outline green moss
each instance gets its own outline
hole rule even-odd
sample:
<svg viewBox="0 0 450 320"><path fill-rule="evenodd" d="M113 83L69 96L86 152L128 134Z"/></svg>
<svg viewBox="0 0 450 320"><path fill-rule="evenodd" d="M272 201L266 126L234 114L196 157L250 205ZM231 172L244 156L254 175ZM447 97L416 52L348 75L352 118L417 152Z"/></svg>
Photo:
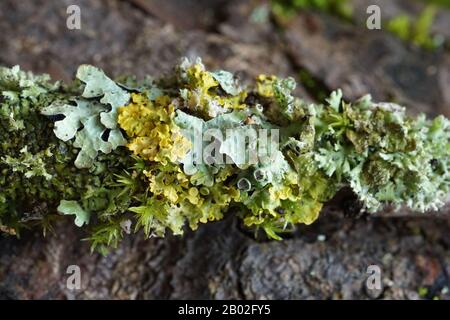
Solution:
<svg viewBox="0 0 450 320"><path fill-rule="evenodd" d="M317 79L309 72L305 69L301 69L299 72L299 78L300 82L302 85L313 98L317 101L324 101L330 94L329 90L326 87L326 86Z"/></svg>
<svg viewBox="0 0 450 320"><path fill-rule="evenodd" d="M349 1L347 0L271 0L271 4L272 10L274 14L282 18L289 18L295 15L302 10L314 10L327 13L336 15L343 19L347 20L351 20L353 11Z"/></svg>
<svg viewBox="0 0 450 320"><path fill-rule="evenodd" d="M387 26L388 30L400 38L405 41L426 49L435 49L441 46L443 42L439 36L431 34L431 28L434 21L437 10L435 6L428 5L417 18L411 18L410 16L402 14L390 20Z"/></svg>
<svg viewBox="0 0 450 320"><path fill-rule="evenodd" d="M387 30L394 34L404 41L426 49L433 50L445 45L445 39L440 35L431 33L432 26L439 7L446 7L450 8L450 2L447 0L422 0L428 4L416 18L406 14L401 14L387 22ZM353 21L353 9L351 3L347 0L335 0L331 1L325 0L271 0L271 9L274 15L281 20L288 20L296 16L299 12L311 10L325 13L337 16L342 19L351 22Z"/></svg>
<svg viewBox="0 0 450 320"><path fill-rule="evenodd" d="M448 0L421 0L424 2L430 4L432 4L443 7L450 8L450 1Z"/></svg>

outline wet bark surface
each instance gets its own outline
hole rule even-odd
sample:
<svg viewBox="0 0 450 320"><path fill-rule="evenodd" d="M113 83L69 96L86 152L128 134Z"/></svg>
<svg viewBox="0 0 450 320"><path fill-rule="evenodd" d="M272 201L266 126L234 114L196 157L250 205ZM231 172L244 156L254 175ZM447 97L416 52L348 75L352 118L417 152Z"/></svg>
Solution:
<svg viewBox="0 0 450 320"><path fill-rule="evenodd" d="M355 217L352 203L341 198L334 207L328 206L314 225L300 227L281 242L260 240L242 228L231 211L223 221L200 226L197 231L187 231L184 237L169 236L164 239L146 239L140 234L129 236L118 248L105 257L90 252L88 242L81 241L86 235L71 224L58 222L53 233L45 238L37 231L26 232L20 240L13 238L0 238L0 298L7 299L168 299L272 299L381 298L388 299L449 298L450 273L450 220L442 215L403 218ZM156 76L170 71L179 58L200 56L209 68L236 71L245 83L260 73L299 77L299 72L307 72L325 92L341 87L348 99L371 92L375 100L388 100L405 104L411 113L450 114L450 54L444 50L428 51L415 48L384 31L369 31L356 22L350 23L322 13L302 13L288 22L256 18L255 9L261 8L262 1L187 1L181 6L176 0L147 2L138 0L122 1L65 0L61 1L4 1L0 5L0 63L9 66L16 64L35 72L46 72L58 79L71 79L79 63L96 64L112 76L135 74L139 77L149 74ZM81 31L66 29L67 5L80 5L82 21ZM78 265L83 273L81 290L69 290L66 286L68 265ZM383 286L381 290L368 290L365 285L369 265L380 266ZM318 96L317 91L300 83L296 93L313 102ZM416 9L399 0L391 1L396 8ZM355 13L358 21L363 21L363 12L359 6ZM450 13L444 12L440 21L449 21Z"/></svg>

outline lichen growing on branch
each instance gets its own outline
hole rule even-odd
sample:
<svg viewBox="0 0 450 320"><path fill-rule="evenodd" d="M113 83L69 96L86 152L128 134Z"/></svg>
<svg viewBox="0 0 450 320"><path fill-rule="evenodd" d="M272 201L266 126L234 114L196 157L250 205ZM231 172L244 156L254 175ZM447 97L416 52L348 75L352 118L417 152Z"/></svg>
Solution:
<svg viewBox="0 0 450 320"><path fill-rule="evenodd" d="M115 82L94 66L81 65L74 82L66 84L51 81L48 76L37 76L22 71L17 67L0 69L0 231L18 235L23 228L36 225L48 232L54 220L72 216L76 225L87 229L93 247L103 252L117 245L124 235L132 230L143 230L146 236L163 236L168 232L181 236L187 226L195 230L199 224L222 219L225 214L236 214L247 227L264 230L269 237L280 240L283 232L300 223L311 224L317 219L324 204L343 188L351 188L367 212L374 212L386 205L397 207L405 206L420 212L438 210L446 201L450 180L450 121L441 116L429 121L423 115L416 118L407 115L404 108L392 103L376 103L366 96L352 103L343 100L341 90L336 91L322 104L310 104L293 95L296 85L294 78L282 79L272 75L259 75L253 85L243 85L228 71L207 71L199 59L193 62L184 59L171 75L157 80L126 78Z"/></svg>

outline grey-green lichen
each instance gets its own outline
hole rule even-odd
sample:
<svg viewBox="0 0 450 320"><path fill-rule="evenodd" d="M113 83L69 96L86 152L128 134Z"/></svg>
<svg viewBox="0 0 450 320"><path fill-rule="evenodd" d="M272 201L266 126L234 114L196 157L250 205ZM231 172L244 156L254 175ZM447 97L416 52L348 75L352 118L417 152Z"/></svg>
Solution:
<svg viewBox="0 0 450 320"><path fill-rule="evenodd" d="M76 225L88 229L92 246L102 251L117 244L130 229L141 230L148 236L164 236L167 231L182 235L186 225L195 230L199 224L222 219L232 206L247 227L263 229L270 238L281 239L280 234L298 223L310 224L317 219L323 205L344 187L353 190L366 211L375 212L388 204L398 208L405 206L420 212L439 209L446 201L449 189L450 121L442 116L430 121L423 116L414 118L407 115L404 108L392 103L376 103L366 96L352 103L344 101L340 90L336 91L322 104L308 104L293 94L296 84L293 78L280 79L275 76L260 75L252 86L244 86L230 73L223 71L209 72L200 61L185 60L175 70L173 74L155 81L150 78L140 81L130 77L115 82L94 66L80 65L75 82L67 84L54 83L46 76L37 76L20 71L18 67L0 69L1 102L0 107L0 230L13 234L30 225L39 225L48 231L53 220L72 216ZM260 137L247 139L246 133L252 130L275 132L278 139L275 150L261 144ZM248 153L234 147L234 141L243 141ZM255 154L268 156L255 162L247 161ZM211 151L200 160L196 155L203 150ZM196 142L196 135L209 137Z"/></svg>

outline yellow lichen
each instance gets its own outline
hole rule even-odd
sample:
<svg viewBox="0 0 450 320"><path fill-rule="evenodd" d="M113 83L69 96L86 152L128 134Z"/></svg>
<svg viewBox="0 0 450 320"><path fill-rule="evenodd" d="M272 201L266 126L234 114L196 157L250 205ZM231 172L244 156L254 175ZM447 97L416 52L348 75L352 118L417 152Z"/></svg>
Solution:
<svg viewBox="0 0 450 320"><path fill-rule="evenodd" d="M197 63L190 66L186 69L186 73L184 87L181 91L189 109L194 112L209 118L213 118L220 114L236 109L244 109L246 106L244 102L247 94L244 90L234 96L218 94L219 83L213 76L201 63Z"/></svg>
<svg viewBox="0 0 450 320"><path fill-rule="evenodd" d="M184 157L191 147L191 143L180 132L180 128L173 122L174 112L174 107L168 96L160 96L154 101L149 100L146 95L133 93L132 96L132 101L126 106L119 108L118 122L120 126L126 133L131 140L127 146L136 155L146 160L160 162L164 164L168 162L175 162Z"/></svg>
<svg viewBox="0 0 450 320"><path fill-rule="evenodd" d="M274 97L273 83L278 78L275 76L270 76L262 74L257 77L256 82L256 90L259 95L263 97L270 98Z"/></svg>

